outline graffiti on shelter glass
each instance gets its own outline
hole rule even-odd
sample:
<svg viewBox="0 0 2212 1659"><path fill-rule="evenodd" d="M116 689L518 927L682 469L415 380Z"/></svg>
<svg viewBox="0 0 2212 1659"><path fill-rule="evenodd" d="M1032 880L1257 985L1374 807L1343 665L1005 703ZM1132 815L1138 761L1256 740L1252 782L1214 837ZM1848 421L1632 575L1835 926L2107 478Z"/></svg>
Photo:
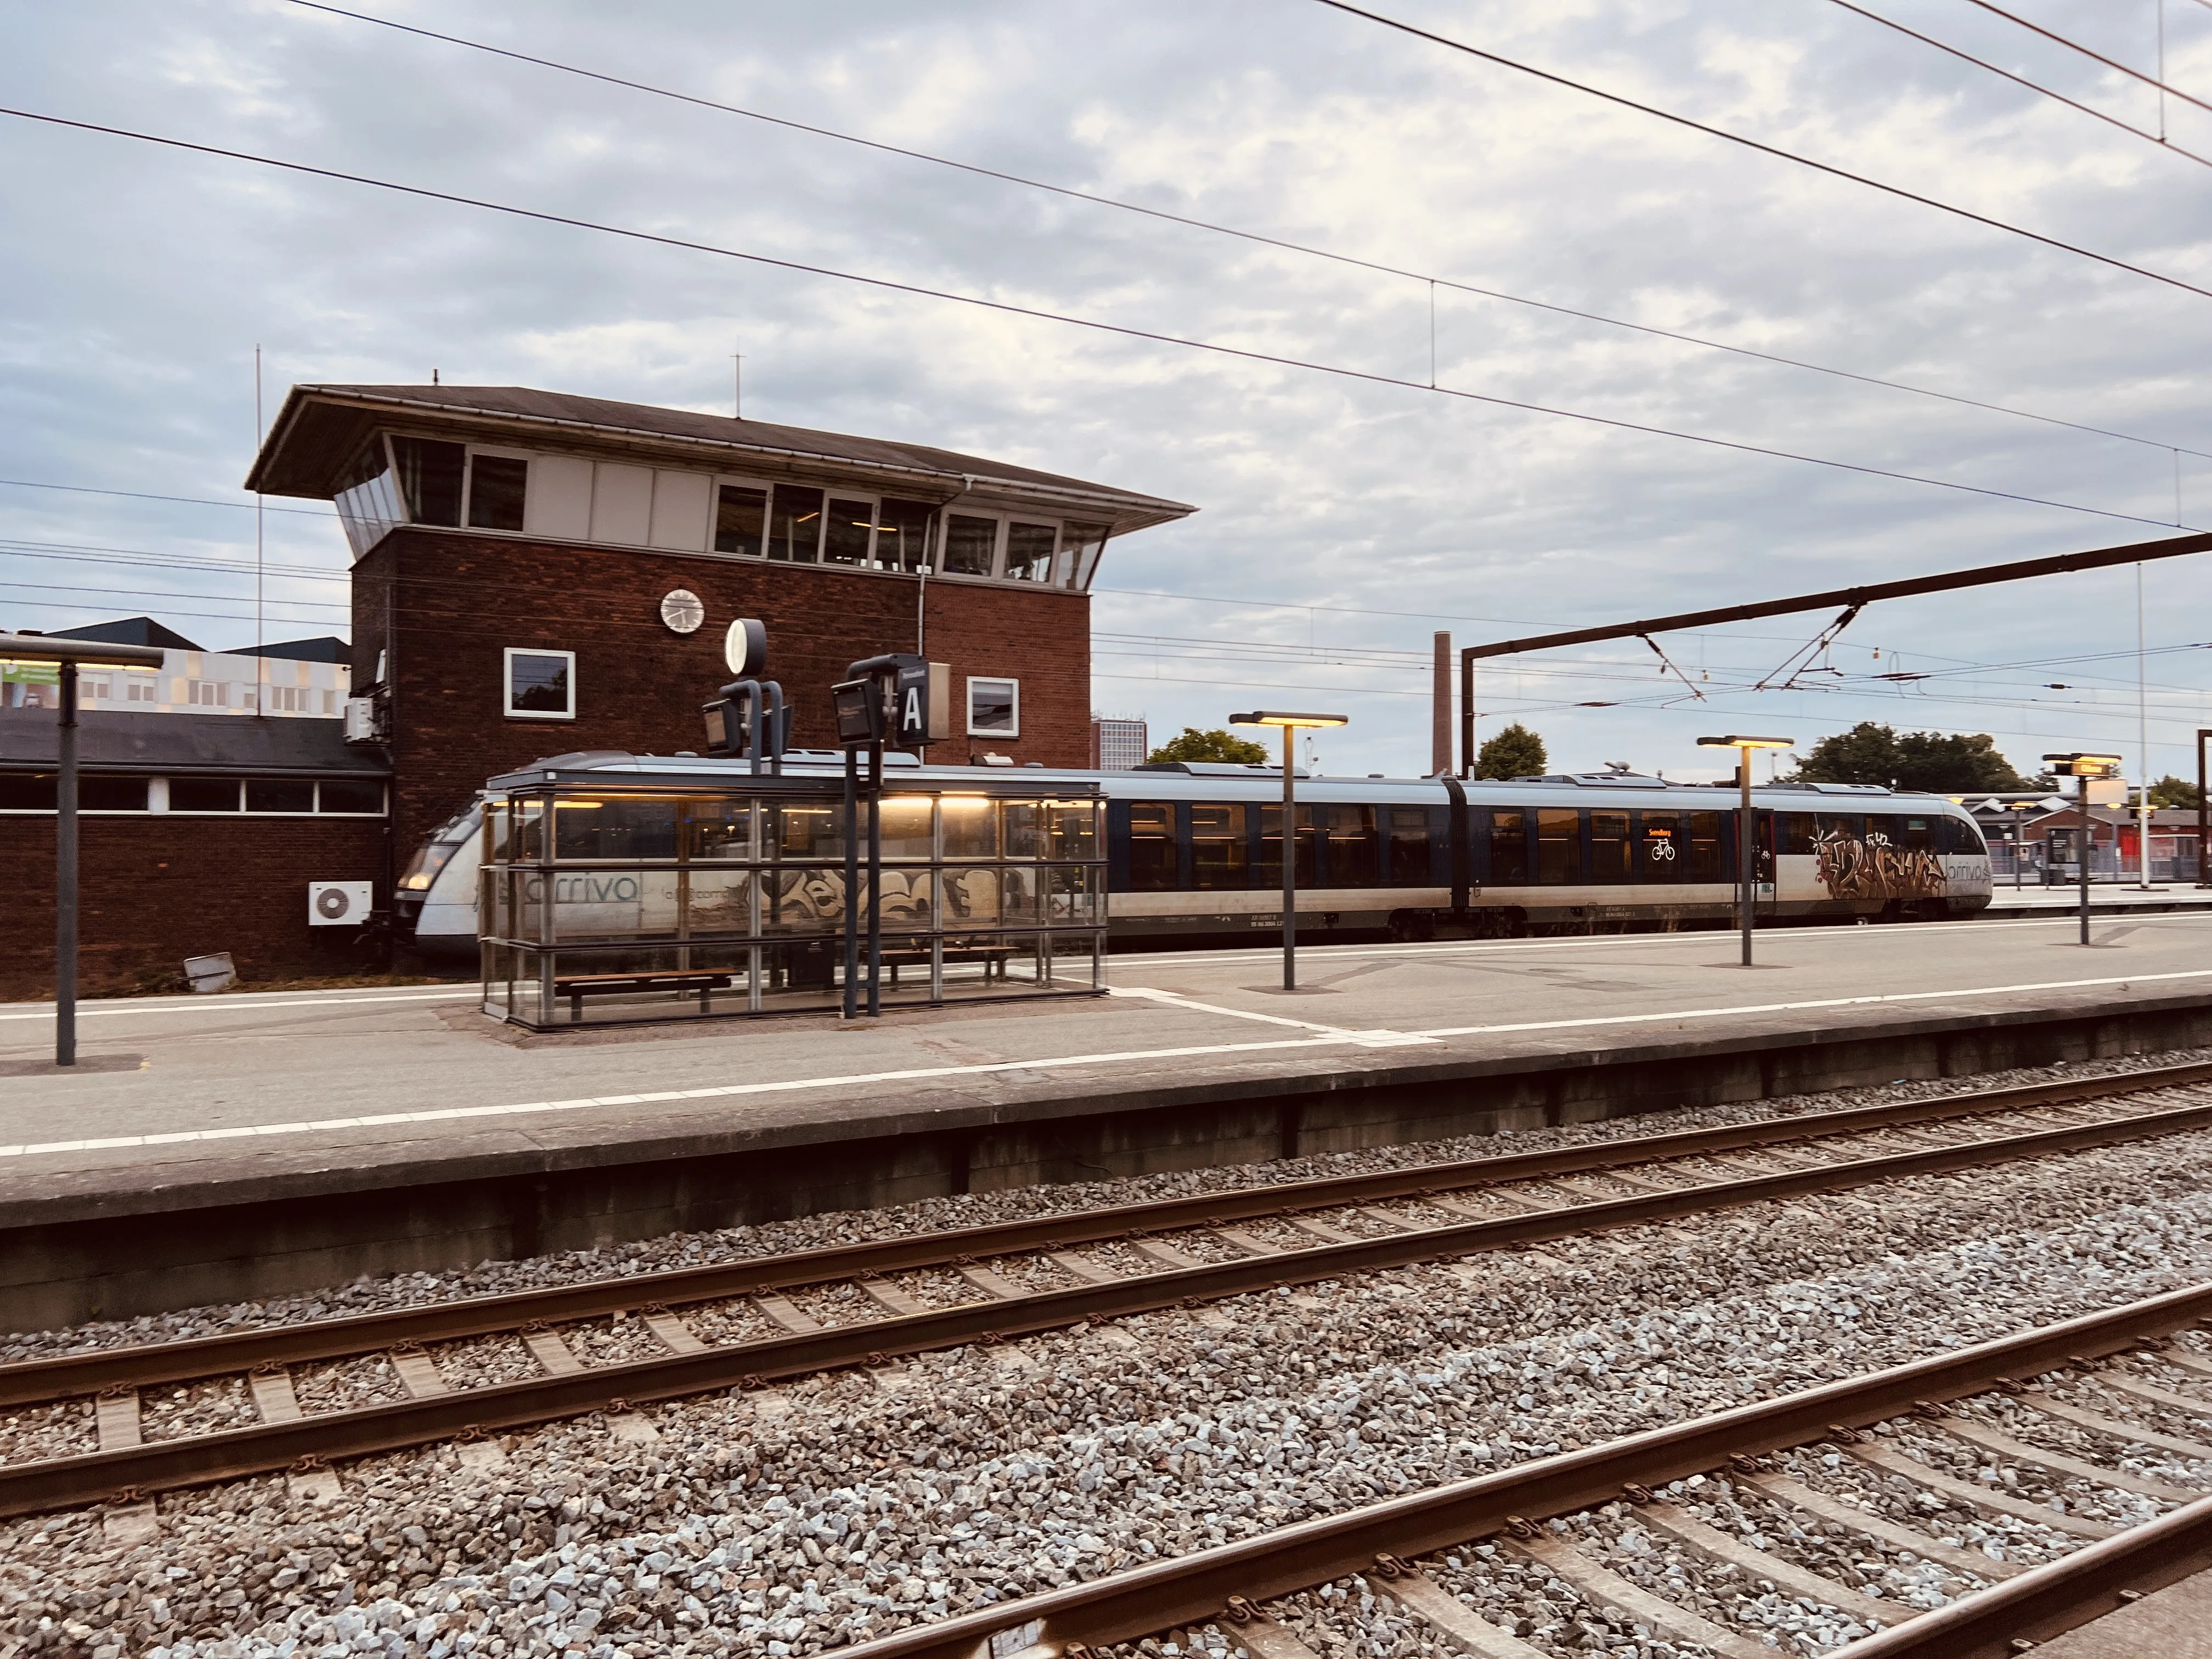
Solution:
<svg viewBox="0 0 2212 1659"><path fill-rule="evenodd" d="M1945 890L1945 876L1941 860L1934 851L1899 848L1879 830L1861 840L1832 830L1816 842L1816 872L1831 897L1841 899L1922 898L1941 896Z"/></svg>

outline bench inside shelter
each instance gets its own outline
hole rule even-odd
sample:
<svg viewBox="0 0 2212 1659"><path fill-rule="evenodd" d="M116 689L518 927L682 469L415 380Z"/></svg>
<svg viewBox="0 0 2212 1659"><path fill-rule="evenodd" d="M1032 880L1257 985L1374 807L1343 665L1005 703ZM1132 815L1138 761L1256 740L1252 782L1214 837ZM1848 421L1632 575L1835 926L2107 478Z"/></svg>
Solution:
<svg viewBox="0 0 2212 1659"><path fill-rule="evenodd" d="M582 1000L586 996L665 990L681 994L697 993L702 1012L710 1008L713 992L732 988L734 975L729 971L674 969L613 974L560 976L554 980L555 994L569 1000L571 1024L582 1022Z"/></svg>

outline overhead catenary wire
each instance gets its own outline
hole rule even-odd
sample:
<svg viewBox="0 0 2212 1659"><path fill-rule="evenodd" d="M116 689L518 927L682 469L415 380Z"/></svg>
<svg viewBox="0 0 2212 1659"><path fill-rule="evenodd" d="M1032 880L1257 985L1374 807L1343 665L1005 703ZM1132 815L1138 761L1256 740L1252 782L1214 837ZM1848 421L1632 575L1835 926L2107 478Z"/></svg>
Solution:
<svg viewBox="0 0 2212 1659"><path fill-rule="evenodd" d="M1957 58L2201 165L2212 167L2212 160L2172 143L2163 136L2148 131L1893 20L1846 0L1832 0L1842 9Z"/></svg>
<svg viewBox="0 0 2212 1659"><path fill-rule="evenodd" d="M1177 347L1258 365L1326 375L1349 382L1405 390L1699 445L1717 450L1823 467L1832 471L2122 521L2168 526L2167 520L1942 479L1459 388L1425 386L1421 380L1063 313L672 236L227 148L14 107L0 106L0 116L225 159L684 252L696 252L1036 321L1051 322L1117 337ZM2212 299L2212 290L2191 289Z"/></svg>
<svg viewBox="0 0 2212 1659"><path fill-rule="evenodd" d="M1538 68L1435 32L1340 0L1315 0L1316 3L1498 65L1731 143L2147 278L2212 299L2212 289L1949 203L1825 162Z"/></svg>
<svg viewBox="0 0 2212 1659"><path fill-rule="evenodd" d="M2212 104L2171 86L2160 78L2145 74L2067 37L2011 12L1987 0L1966 0L1970 3L2149 87L2208 112L2212 112Z"/></svg>
<svg viewBox="0 0 2212 1659"><path fill-rule="evenodd" d="M1429 285L1431 357L1434 353L1434 289L1441 288L1741 357L2127 442L2172 450L2173 444L2118 430L1640 323L1411 269L859 136L460 36L310 0L290 0L296 6L696 107L738 117L1091 204ZM2186 453L2212 460L2212 453L2187 449ZM1432 388L1437 377L1433 360L1429 380Z"/></svg>

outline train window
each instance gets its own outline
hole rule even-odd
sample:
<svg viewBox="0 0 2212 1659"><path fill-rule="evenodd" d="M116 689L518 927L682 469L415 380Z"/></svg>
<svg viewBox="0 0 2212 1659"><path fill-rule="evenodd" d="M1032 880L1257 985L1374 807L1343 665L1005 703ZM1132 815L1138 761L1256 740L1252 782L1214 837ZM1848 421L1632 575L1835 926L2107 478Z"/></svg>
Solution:
<svg viewBox="0 0 2212 1659"><path fill-rule="evenodd" d="M1923 817L1908 817L1895 821L1894 832L1899 842L1906 850L1921 851L1934 851L1936 846L1933 820Z"/></svg>
<svg viewBox="0 0 2212 1659"><path fill-rule="evenodd" d="M944 856L948 859L994 858L999 855L998 819L994 803L984 797L948 795L943 799Z"/></svg>
<svg viewBox="0 0 2212 1659"><path fill-rule="evenodd" d="M1424 807L1389 807L1388 882L1392 886L1427 886L1431 879L1430 839L1431 828L1430 810Z"/></svg>
<svg viewBox="0 0 2212 1659"><path fill-rule="evenodd" d="M1199 889L1243 889L1249 885L1249 846L1246 831L1246 810L1243 805L1201 804L1189 807L1193 855L1193 885Z"/></svg>
<svg viewBox="0 0 2212 1659"><path fill-rule="evenodd" d="M1971 856L1986 855L1987 848L1977 825L1948 817L1937 820L1938 851Z"/></svg>
<svg viewBox="0 0 2212 1659"><path fill-rule="evenodd" d="M1817 816L1816 826L1818 839L1822 842L1850 841L1856 842L1862 837L1864 820L1858 816L1821 813Z"/></svg>
<svg viewBox="0 0 2212 1659"><path fill-rule="evenodd" d="M1592 811L1591 819L1592 881L1613 885L1630 880L1630 818L1626 812Z"/></svg>
<svg viewBox="0 0 2212 1659"><path fill-rule="evenodd" d="M1179 886L1174 807L1168 804L1138 803L1131 805L1129 868L1131 889L1139 891L1172 891Z"/></svg>
<svg viewBox="0 0 2212 1659"><path fill-rule="evenodd" d="M1261 886L1279 888L1282 879L1282 808L1279 805L1265 805L1261 808L1261 848L1257 872ZM1313 807L1303 805L1296 807L1297 846L1295 872L1296 884L1302 888L1318 887L1317 831Z"/></svg>
<svg viewBox="0 0 2212 1659"><path fill-rule="evenodd" d="M1547 884L1571 884L1582 880L1581 835L1581 812L1577 809L1537 808L1537 881Z"/></svg>
<svg viewBox="0 0 2212 1659"><path fill-rule="evenodd" d="M1528 879L1528 825L1526 812L1520 809L1492 809L1491 812L1490 860L1489 882L1493 885L1515 886L1526 884Z"/></svg>
<svg viewBox="0 0 2212 1659"><path fill-rule="evenodd" d="M1717 811L1698 811L1687 814L1689 842L1688 879L1694 882L1717 882L1725 879L1722 836L1722 815Z"/></svg>
<svg viewBox="0 0 2212 1659"><path fill-rule="evenodd" d="M1816 816L1809 813L1793 812L1777 815L1780 821L1782 846L1781 850L1785 855L1810 855L1815 854L1818 832Z"/></svg>
<svg viewBox="0 0 2212 1659"><path fill-rule="evenodd" d="M1686 878L1688 864L1682 813L1647 811L1642 812L1634 879L1644 882L1674 882Z"/></svg>
<svg viewBox="0 0 2212 1659"><path fill-rule="evenodd" d="M1337 888L1368 888L1380 885L1379 847L1376 807L1363 805L1331 805L1320 809L1325 815L1328 850L1327 886Z"/></svg>
<svg viewBox="0 0 2212 1659"><path fill-rule="evenodd" d="M255 813L309 813L314 810L314 785L311 781L287 779L249 779L246 787L246 811Z"/></svg>

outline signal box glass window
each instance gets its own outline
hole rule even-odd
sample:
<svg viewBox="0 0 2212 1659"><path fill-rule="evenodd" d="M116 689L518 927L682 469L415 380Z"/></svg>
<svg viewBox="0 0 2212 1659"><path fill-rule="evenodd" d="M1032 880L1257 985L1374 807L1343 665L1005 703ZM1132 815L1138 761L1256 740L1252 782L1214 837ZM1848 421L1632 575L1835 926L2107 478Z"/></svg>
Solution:
<svg viewBox="0 0 2212 1659"><path fill-rule="evenodd" d="M1134 803L1130 807L1129 874L1131 889L1139 891L1166 891L1176 890L1178 882L1175 809L1170 804Z"/></svg>
<svg viewBox="0 0 2212 1659"><path fill-rule="evenodd" d="M461 444L407 437L395 437L390 440L410 520L416 524L457 527L460 525L465 447Z"/></svg>
<svg viewBox="0 0 2212 1659"><path fill-rule="evenodd" d="M240 781L234 778L195 778L174 777L169 781L169 810L173 812L235 812L240 810Z"/></svg>
<svg viewBox="0 0 2212 1659"><path fill-rule="evenodd" d="M874 506L867 501L831 497L828 503L823 554L824 562L858 566L868 562L874 519Z"/></svg>
<svg viewBox="0 0 2212 1659"><path fill-rule="evenodd" d="M719 488L714 545L715 552L742 556L760 556L763 550L769 493L766 489L725 483Z"/></svg>
<svg viewBox="0 0 2212 1659"><path fill-rule="evenodd" d="M1012 679L970 678L968 682L969 710L968 735L1013 738L1019 736L1018 683Z"/></svg>
<svg viewBox="0 0 2212 1659"><path fill-rule="evenodd" d="M1068 521L1063 527L1062 544L1066 556L1062 567L1062 581L1070 587L1088 589L1109 532L1104 526Z"/></svg>
<svg viewBox="0 0 2212 1659"><path fill-rule="evenodd" d="M929 531L934 509L927 503L884 497L876 513L875 562L880 568L916 573L926 568L928 554Z"/></svg>
<svg viewBox="0 0 2212 1659"><path fill-rule="evenodd" d="M470 527L514 532L523 530L528 465L524 459L478 454L471 457L468 518Z"/></svg>
<svg viewBox="0 0 2212 1659"><path fill-rule="evenodd" d="M570 720L575 716L574 653L508 648L505 651L506 713L512 719Z"/></svg>
<svg viewBox="0 0 2212 1659"><path fill-rule="evenodd" d="M1008 526L1006 574L1009 579L1043 583L1050 581L1057 535L1056 526L1014 522Z"/></svg>
<svg viewBox="0 0 2212 1659"><path fill-rule="evenodd" d="M949 514L946 520L945 573L988 576L993 573L998 529L998 520L960 514Z"/></svg>
<svg viewBox="0 0 2212 1659"><path fill-rule="evenodd" d="M815 563L820 542L824 500L823 491L790 485L776 486L769 521L768 556L774 560Z"/></svg>

